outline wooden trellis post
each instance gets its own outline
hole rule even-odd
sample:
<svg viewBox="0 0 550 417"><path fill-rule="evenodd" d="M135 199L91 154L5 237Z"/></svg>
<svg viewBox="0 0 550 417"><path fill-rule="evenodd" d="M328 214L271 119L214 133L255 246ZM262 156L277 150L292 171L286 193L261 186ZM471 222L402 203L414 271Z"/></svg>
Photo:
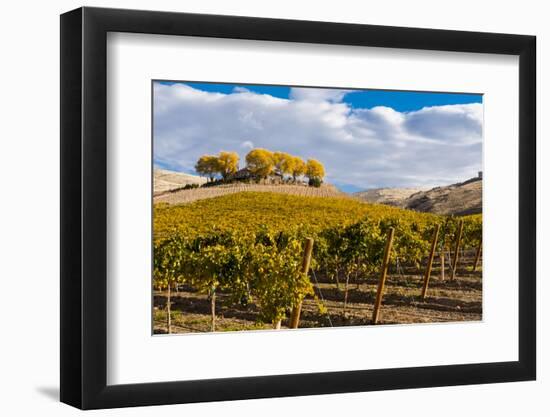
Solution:
<svg viewBox="0 0 550 417"><path fill-rule="evenodd" d="M473 269L471 270L476 271L480 257L482 249L482 237L480 237L480 240L479 245L476 252L473 268Z"/></svg>
<svg viewBox="0 0 550 417"><path fill-rule="evenodd" d="M451 273L451 279L455 279L456 270L458 262L458 257L461 239L462 237L463 227L464 225L463 220L460 220L458 232L455 244L455 248L453 256L452 268Z"/></svg>
<svg viewBox="0 0 550 417"><path fill-rule="evenodd" d="M169 280L168 280L166 308L167 308L167 333L171 335L171 284Z"/></svg>
<svg viewBox="0 0 550 417"><path fill-rule="evenodd" d="M312 238L307 238L302 262L301 273L307 275L309 270L311 261L313 245L314 241ZM290 328L294 329L298 328L302 305L301 300L298 305L293 308L290 319Z"/></svg>
<svg viewBox="0 0 550 417"><path fill-rule="evenodd" d="M216 290L215 286L213 286L210 291L211 315L211 331L214 332L216 331L216 316L215 312L216 300Z"/></svg>
<svg viewBox="0 0 550 417"><path fill-rule="evenodd" d="M372 324L377 324L379 317L380 308L381 306L384 289L390 257L394 235L394 228L390 228L389 230L386 244L384 254L380 277L375 304L373 309Z"/></svg>
<svg viewBox="0 0 550 417"><path fill-rule="evenodd" d="M441 264L440 277L441 281L444 281L445 279L445 258L444 247L442 247L440 253L440 260Z"/></svg>
<svg viewBox="0 0 550 417"><path fill-rule="evenodd" d="M440 277L441 281L445 281L445 252L446 240L446 236L444 235L443 237L442 244L440 248L440 258L441 264Z"/></svg>
<svg viewBox="0 0 550 417"><path fill-rule="evenodd" d="M434 231L430 252L427 263L424 279L422 291L421 296L423 300L425 299L428 287L430 277L435 253L440 229L440 225L438 223Z"/></svg>

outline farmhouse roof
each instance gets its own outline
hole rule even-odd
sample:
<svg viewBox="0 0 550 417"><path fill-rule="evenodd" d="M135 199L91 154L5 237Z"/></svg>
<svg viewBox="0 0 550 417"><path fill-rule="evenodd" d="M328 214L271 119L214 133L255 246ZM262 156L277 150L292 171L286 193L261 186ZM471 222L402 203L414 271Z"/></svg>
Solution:
<svg viewBox="0 0 550 417"><path fill-rule="evenodd" d="M251 175L251 173L249 169L245 167L232 174L231 178L234 179L240 179L249 178Z"/></svg>

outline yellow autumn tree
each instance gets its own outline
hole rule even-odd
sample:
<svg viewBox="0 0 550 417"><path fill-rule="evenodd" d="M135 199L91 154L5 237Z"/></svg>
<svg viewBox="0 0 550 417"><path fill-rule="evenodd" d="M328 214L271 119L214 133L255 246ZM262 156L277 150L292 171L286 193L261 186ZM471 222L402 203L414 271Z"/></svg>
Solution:
<svg viewBox="0 0 550 417"><path fill-rule="evenodd" d="M274 172L279 175L283 177L287 174L291 176L295 157L287 153L283 152L274 152L273 156L274 168Z"/></svg>
<svg viewBox="0 0 550 417"><path fill-rule="evenodd" d="M309 179L310 184L313 185L313 183L320 185L325 174L324 166L318 161L314 159L308 159L306 167L306 175Z"/></svg>
<svg viewBox="0 0 550 417"><path fill-rule="evenodd" d="M253 176L260 178L265 178L271 174L273 170L274 166L273 153L268 150L260 148L255 148L250 151L246 156L246 163L247 168Z"/></svg>
<svg viewBox="0 0 550 417"><path fill-rule="evenodd" d="M292 162L290 172L292 176L295 183L297 179L300 176L304 175L306 172L306 165L304 161L299 157L293 156L292 158Z"/></svg>
<svg viewBox="0 0 550 417"><path fill-rule="evenodd" d="M220 170L219 164L219 160L217 156L209 155L204 155L199 158L195 166L196 172L200 175L208 177L210 181L213 181L214 177Z"/></svg>
<svg viewBox="0 0 550 417"><path fill-rule="evenodd" d="M229 152L221 151L217 157L218 161L218 166L219 172L223 179L227 179L228 176L237 172L239 163L239 155L235 152Z"/></svg>

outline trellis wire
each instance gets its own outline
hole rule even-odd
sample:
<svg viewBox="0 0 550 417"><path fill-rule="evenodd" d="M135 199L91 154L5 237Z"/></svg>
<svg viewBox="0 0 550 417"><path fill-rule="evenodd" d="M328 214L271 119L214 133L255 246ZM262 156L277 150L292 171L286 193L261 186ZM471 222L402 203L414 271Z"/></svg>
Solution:
<svg viewBox="0 0 550 417"><path fill-rule="evenodd" d="M312 271L316 285L317 289L318 289L321 300L324 306L326 307L324 298L318 281L314 269L310 270ZM331 328L332 327L333 327L332 321L331 320L330 315L327 308L326 314Z"/></svg>

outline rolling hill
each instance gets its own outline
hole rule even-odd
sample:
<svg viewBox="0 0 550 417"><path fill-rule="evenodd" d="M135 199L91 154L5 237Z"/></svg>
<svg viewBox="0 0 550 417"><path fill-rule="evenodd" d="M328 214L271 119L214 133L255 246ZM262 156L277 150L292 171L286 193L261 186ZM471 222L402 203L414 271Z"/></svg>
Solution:
<svg viewBox="0 0 550 417"><path fill-rule="evenodd" d="M269 192L273 193L315 197L352 197L370 203L381 204L423 212L447 215L460 215L477 214L482 212L482 180L476 177L460 183L428 189L418 188L380 188L357 192L350 195L340 191L331 184L324 184L319 188L296 184L251 184L245 183L225 184L204 188L184 190L185 185L192 184L204 184L206 179L198 176L160 169L154 169L154 203L162 202L170 204L185 204L200 200L243 192Z"/></svg>
<svg viewBox="0 0 550 417"><path fill-rule="evenodd" d="M188 184L202 184L206 182L206 178L188 174L155 168L154 171L154 196L162 195L162 194L179 189Z"/></svg>
<svg viewBox="0 0 550 417"><path fill-rule="evenodd" d="M370 203L383 204L401 207L410 196L426 189L418 188L379 188L357 192L352 195Z"/></svg>
<svg viewBox="0 0 550 417"><path fill-rule="evenodd" d="M271 193L293 195L311 197L344 197L349 198L349 195L338 190L333 186L329 184L324 184L318 188L304 185L282 184L277 185L237 183L235 184L226 184L203 188L184 190L175 190L171 192L162 193L154 196L154 203L183 204L191 203L195 201L244 192L267 193Z"/></svg>
<svg viewBox="0 0 550 417"><path fill-rule="evenodd" d="M161 239L177 230L186 236L192 236L198 233L209 233L215 230L248 231L256 231L264 227L282 231L301 230L312 233L332 227L348 225L361 220L367 216L372 219L398 218L404 223L410 222L427 223L437 220L437 216L427 213L418 213L414 211L374 204L366 204L356 198L325 195L308 195L277 192L251 191L237 192L191 201L184 204L154 204L154 221L155 239ZM219 187L209 187L204 189L184 190L184 192L208 191ZM299 187L306 190L319 191L323 188ZM282 189L286 186L276 186Z"/></svg>
<svg viewBox="0 0 550 417"><path fill-rule="evenodd" d="M477 214L482 212L482 180L476 177L463 182L446 186L437 187L427 190L401 189L378 189L359 192L353 195L367 202L385 204L422 212L427 212L436 214L455 215L460 215Z"/></svg>

